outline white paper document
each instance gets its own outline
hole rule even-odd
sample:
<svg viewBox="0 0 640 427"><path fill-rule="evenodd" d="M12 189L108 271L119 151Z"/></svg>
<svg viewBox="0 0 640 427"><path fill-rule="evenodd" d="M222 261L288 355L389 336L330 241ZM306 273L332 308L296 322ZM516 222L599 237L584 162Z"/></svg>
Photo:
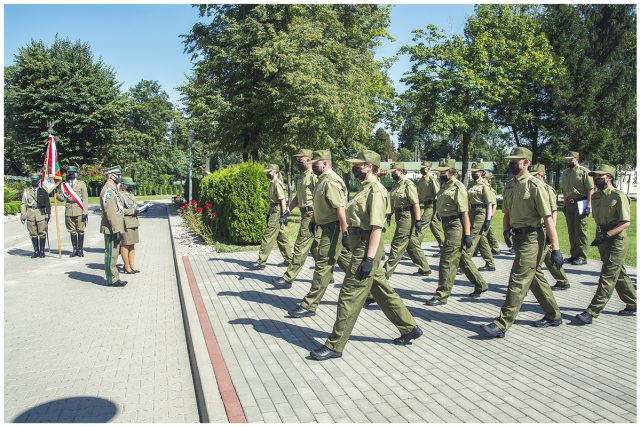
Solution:
<svg viewBox="0 0 640 427"><path fill-rule="evenodd" d="M153 206L153 203L152 203L147 202L142 205L136 208L136 212L139 213L145 212L147 211L149 207Z"/></svg>
<svg viewBox="0 0 640 427"><path fill-rule="evenodd" d="M575 202L577 203L578 211L579 215L583 215L585 210L587 206L587 200L582 200Z"/></svg>

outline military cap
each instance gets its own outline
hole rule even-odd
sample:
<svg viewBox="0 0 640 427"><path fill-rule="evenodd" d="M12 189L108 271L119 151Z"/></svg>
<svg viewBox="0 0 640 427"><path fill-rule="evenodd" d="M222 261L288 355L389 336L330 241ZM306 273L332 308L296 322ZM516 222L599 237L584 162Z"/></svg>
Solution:
<svg viewBox="0 0 640 427"><path fill-rule="evenodd" d="M35 173L34 173L30 175L29 178L30 182L31 180L35 180L38 179L38 180L42 177L39 174Z"/></svg>
<svg viewBox="0 0 640 427"><path fill-rule="evenodd" d="M566 160L575 158L579 158L579 153L575 151L570 151L566 152L564 157Z"/></svg>
<svg viewBox="0 0 640 427"><path fill-rule="evenodd" d="M473 162L470 169L471 172L484 171L484 163L478 162Z"/></svg>
<svg viewBox="0 0 640 427"><path fill-rule="evenodd" d="M126 185L131 185L131 186L135 185L135 184L131 177L123 177L122 179L122 183Z"/></svg>
<svg viewBox="0 0 640 427"><path fill-rule="evenodd" d="M275 172L279 172L279 166L275 164L270 164L265 167L264 172L275 171Z"/></svg>
<svg viewBox="0 0 640 427"><path fill-rule="evenodd" d="M438 166L434 169L437 171L445 171L451 169L455 169L455 163L456 163L455 159L447 159L441 158L439 161Z"/></svg>
<svg viewBox="0 0 640 427"><path fill-rule="evenodd" d="M391 165L390 171L399 170L406 170L405 163L403 162L393 162Z"/></svg>
<svg viewBox="0 0 640 427"><path fill-rule="evenodd" d="M532 152L528 149L524 147L514 147L509 155L505 156L506 159L526 159L530 161L532 160Z"/></svg>
<svg viewBox="0 0 640 427"><path fill-rule="evenodd" d="M78 172L78 168L75 166L69 166L66 170L67 173L76 173Z"/></svg>
<svg viewBox="0 0 640 427"><path fill-rule="evenodd" d="M294 154L294 157L307 157L311 158L312 156L312 150L306 149L301 149L299 152L299 153Z"/></svg>
<svg viewBox="0 0 640 427"><path fill-rule="evenodd" d="M117 165L115 166L109 167L104 169L103 172L103 174L107 175L112 174L121 175L122 173L121 169L119 165Z"/></svg>
<svg viewBox="0 0 640 427"><path fill-rule="evenodd" d="M493 173L489 172L486 172L485 177L485 179L493 179L494 177Z"/></svg>
<svg viewBox="0 0 640 427"><path fill-rule="evenodd" d="M588 175L590 176L594 176L595 174L602 175L608 174L612 176L614 179L616 176L616 169L612 166L605 164L599 164L595 169L595 170L589 172Z"/></svg>
<svg viewBox="0 0 640 427"><path fill-rule="evenodd" d="M432 162L428 161L422 161L420 168L420 169L425 168L431 168L432 166Z"/></svg>
<svg viewBox="0 0 640 427"><path fill-rule="evenodd" d="M541 173L542 174L546 174L546 169L544 165L542 164L536 164L532 166L531 165L530 172L533 174L537 174Z"/></svg>
<svg viewBox="0 0 640 427"><path fill-rule="evenodd" d="M355 157L347 160L347 162L352 163L370 163L378 167L380 166L381 160L381 156L377 153L371 150L362 150L357 153Z"/></svg>
<svg viewBox="0 0 640 427"><path fill-rule="evenodd" d="M331 154L330 150L317 150L312 152L312 162L315 162L321 160L331 160Z"/></svg>

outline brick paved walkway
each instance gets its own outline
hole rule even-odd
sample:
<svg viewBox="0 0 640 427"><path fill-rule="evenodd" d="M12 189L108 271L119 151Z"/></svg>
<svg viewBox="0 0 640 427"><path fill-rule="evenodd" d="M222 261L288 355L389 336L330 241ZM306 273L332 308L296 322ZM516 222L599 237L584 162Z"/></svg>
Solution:
<svg viewBox="0 0 640 427"><path fill-rule="evenodd" d="M9 223L5 230L4 296L5 310L4 343L4 394L5 421L50 422L198 422L198 414L182 319L165 205L158 204L141 217L141 242L137 247L137 266L141 274L120 276L130 283L124 288L104 287L103 238L99 231L100 216L90 214L84 258L68 258L70 242L62 217L63 258L58 260L57 255L36 260L30 259L31 244L19 222ZM54 225L51 221L50 237L55 237Z"/></svg>
<svg viewBox="0 0 640 427"><path fill-rule="evenodd" d="M516 323L502 340L487 340L480 333L480 325L490 322L496 316L503 301L512 257L503 254L496 258L497 272L484 273L491 289L480 300L466 298L473 287L460 275L448 304L442 307L428 307L422 303L433 294L437 285L437 258L428 257L435 274L425 280L409 275L416 269L406 260L402 261L391 281L425 332L424 336L407 347L395 347L391 340L399 335L378 308L363 310L342 358L319 362L308 359L308 351L323 344L333 324L339 287L331 285L315 317L300 319L286 318L286 310L295 306L309 288L312 271L311 257L291 290L277 290L271 286L270 279L283 273L284 269L276 266L283 258L274 250L265 271L251 271L247 269L257 258L257 253L251 252L189 257L213 327L248 422L636 422L636 319L614 315L623 305L614 294L603 315L591 325L581 327L571 324L571 318L586 307L595 291L600 262L591 261L582 271L572 266L567 269L572 288L555 294L566 322L559 328L535 329L530 323L543 315L531 293L527 298ZM636 281L636 268L628 268L632 281ZM344 276L339 271L336 276L338 283ZM425 244L428 256L434 251Z"/></svg>

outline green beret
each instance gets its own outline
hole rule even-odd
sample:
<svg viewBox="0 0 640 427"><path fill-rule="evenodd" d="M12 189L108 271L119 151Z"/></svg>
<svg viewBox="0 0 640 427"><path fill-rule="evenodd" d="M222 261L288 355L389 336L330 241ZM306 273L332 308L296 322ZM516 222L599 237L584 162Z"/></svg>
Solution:
<svg viewBox="0 0 640 427"><path fill-rule="evenodd" d="M66 171L68 173L76 173L78 172L78 168L75 166L69 166Z"/></svg>
<svg viewBox="0 0 640 427"><path fill-rule="evenodd" d="M104 169L103 172L103 174L107 175L112 174L121 175L122 173L121 169L119 165L117 165L115 166L109 167Z"/></svg>

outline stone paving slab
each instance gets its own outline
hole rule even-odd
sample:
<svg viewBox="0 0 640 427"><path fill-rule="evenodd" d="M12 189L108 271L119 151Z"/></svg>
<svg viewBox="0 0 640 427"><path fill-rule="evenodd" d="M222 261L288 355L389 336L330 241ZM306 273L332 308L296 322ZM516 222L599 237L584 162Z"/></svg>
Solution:
<svg viewBox="0 0 640 427"><path fill-rule="evenodd" d="M561 327L538 329L531 326L532 321L541 318L542 311L531 294L527 296L517 320L504 339L488 340L480 332L480 325L488 323L497 315L505 297L507 280L513 257L506 254L496 256L496 272L483 272L490 290L477 300L465 297L474 288L463 275L458 277L448 305L431 308L423 304L437 288L437 259L430 256L434 251L430 244L423 244L434 273L426 279L410 276L416 269L407 258L402 261L390 280L426 334L408 347L393 346L392 339L400 334L377 307L363 310L342 358L319 362L309 359L309 351L321 345L330 333L334 321L339 285L330 285L315 317L300 319L286 318L286 311L296 305L309 289L313 265L310 257L291 290L273 289L270 278L284 274L281 255L274 250L264 271L253 271L248 268L257 258L257 252L248 252L189 257L201 293L235 388L248 422L637 422L636 407L636 319L614 315L625 306L614 294L604 313L589 326L575 326L570 320L588 305L596 289L600 263L590 260L586 267L566 267L572 288L555 294L565 321ZM629 267L628 272L636 284L636 268ZM335 275L338 283L344 278L338 269ZM473 258L481 266L481 259Z"/></svg>
<svg viewBox="0 0 640 427"><path fill-rule="evenodd" d="M180 306L165 205L157 204L140 218L140 244L136 245L138 275L120 275L130 283L124 288L104 287L104 242L99 230L100 216L91 212L86 238L84 258L68 258L70 241L63 222L64 209L60 209L63 258L58 260L57 254L41 259L31 260L31 242L27 239L16 246L5 246L4 257L4 411L4 421L51 422L195 422L199 420ZM5 226L5 241L20 241L21 233L26 233L18 223ZM55 222L50 222L50 236L55 237Z"/></svg>

